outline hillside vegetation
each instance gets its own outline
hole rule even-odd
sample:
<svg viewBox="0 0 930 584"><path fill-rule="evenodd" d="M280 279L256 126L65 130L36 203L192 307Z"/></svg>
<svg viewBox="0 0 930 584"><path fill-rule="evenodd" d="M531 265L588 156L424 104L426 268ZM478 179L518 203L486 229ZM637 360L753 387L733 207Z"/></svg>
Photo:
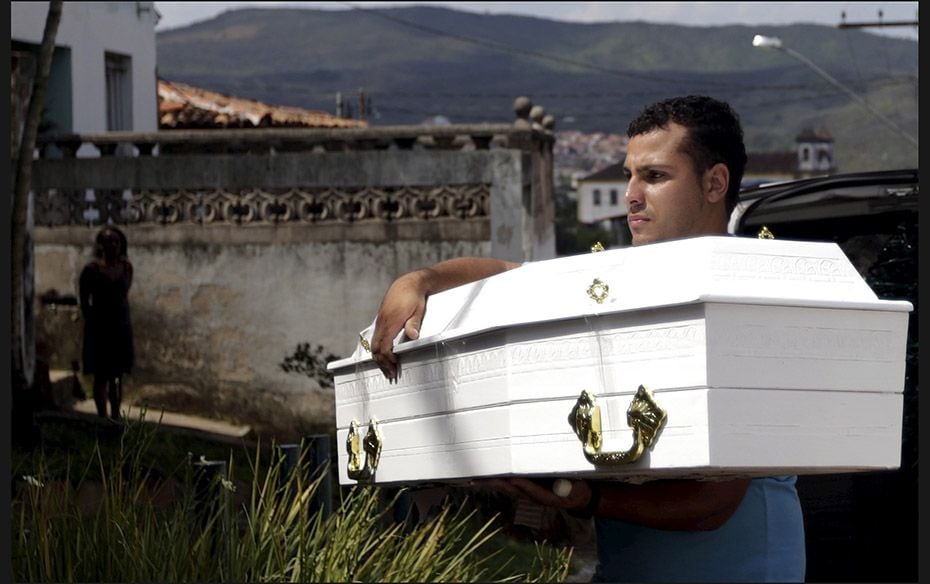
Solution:
<svg viewBox="0 0 930 584"><path fill-rule="evenodd" d="M675 94L705 93L730 101L743 119L750 151L794 149L794 139L803 128L825 126L836 138L837 163L841 171L917 166L917 149L804 64L781 51L751 47L754 33L776 36L862 96L876 109L913 135L917 136L918 48L914 41L819 25L690 27L632 22L578 24L521 16L477 14L436 7L418 7L332 11L300 9L245 9L226 12L211 20L158 34L159 75L164 78L271 103L335 112L336 96L340 92L357 117L359 89L370 99L369 121L375 125L418 123L441 114L456 123L512 121L512 99L526 94L557 117L557 128L620 133L644 104Z"/></svg>

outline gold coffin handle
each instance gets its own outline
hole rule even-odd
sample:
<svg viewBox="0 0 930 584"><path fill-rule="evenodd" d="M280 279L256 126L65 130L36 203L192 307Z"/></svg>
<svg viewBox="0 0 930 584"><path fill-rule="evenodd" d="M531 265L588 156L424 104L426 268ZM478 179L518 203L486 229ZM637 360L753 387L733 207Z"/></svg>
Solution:
<svg viewBox="0 0 930 584"><path fill-rule="evenodd" d="M569 423L581 441L586 459L593 464L600 466L618 466L632 463L638 460L645 451L653 447L666 420L666 412L656 403L652 392L644 386L640 385L627 412L627 423L633 430L633 445L628 451L602 452L603 434L601 423L600 407L596 403L596 397L586 390L582 391L568 418Z"/></svg>
<svg viewBox="0 0 930 584"><path fill-rule="evenodd" d="M346 443L346 447L348 454L347 474L349 478L360 482L371 481L378 466L383 442L377 419L372 417L369 422L369 429L363 441L360 440L359 425L355 419L351 421ZM365 454L364 464L361 462L360 441Z"/></svg>

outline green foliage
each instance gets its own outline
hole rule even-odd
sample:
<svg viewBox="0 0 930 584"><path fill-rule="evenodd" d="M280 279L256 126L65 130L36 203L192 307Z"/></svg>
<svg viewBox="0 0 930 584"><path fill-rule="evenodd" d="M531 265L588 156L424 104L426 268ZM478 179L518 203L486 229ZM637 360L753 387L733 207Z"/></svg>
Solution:
<svg viewBox="0 0 930 584"><path fill-rule="evenodd" d="M392 501L385 504L377 487L359 487L348 490L336 510L327 518L313 505L322 474L311 469L303 457L288 472L283 457L268 456L259 449L244 468L252 477L247 493L237 493L237 483L217 476L206 493L209 506L196 496L189 457L181 460L184 489L179 500L167 505L156 505L150 493L160 486L160 479L152 477L148 455L158 435L156 427L129 422L112 457L95 445L85 460L70 459L63 481L52 477L40 451L32 474L19 477L11 504L13 581L27 582L121 581L255 582L412 581L562 581L568 573L570 550L534 545L530 568L513 565L491 521L480 522L466 504L446 505L436 517L417 526L391 520ZM90 467L96 467L102 491L98 504L89 507L79 494ZM232 472L235 459L230 455L229 467Z"/></svg>
<svg viewBox="0 0 930 584"><path fill-rule="evenodd" d="M279 365L285 372L302 374L315 380L324 388L333 388L332 376L326 369L327 363L338 358L335 354L327 353L322 345L318 345L314 348L310 343L299 343L293 354L286 357Z"/></svg>

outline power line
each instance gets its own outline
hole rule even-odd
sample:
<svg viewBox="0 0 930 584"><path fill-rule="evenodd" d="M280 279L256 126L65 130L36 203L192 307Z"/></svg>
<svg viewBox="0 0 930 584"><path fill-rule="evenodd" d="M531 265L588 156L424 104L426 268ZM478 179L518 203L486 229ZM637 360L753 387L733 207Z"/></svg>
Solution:
<svg viewBox="0 0 930 584"><path fill-rule="evenodd" d="M672 83L678 85L682 83L682 78L672 78L620 70L582 62L558 56L541 53L486 39L475 38L443 31L408 21L392 16L380 10L362 8L347 2L342 3L355 10L372 14L381 18L430 34L446 37L496 50L522 55L608 74L622 77L657 82ZM705 81L708 86L747 87L737 82L719 82Z"/></svg>

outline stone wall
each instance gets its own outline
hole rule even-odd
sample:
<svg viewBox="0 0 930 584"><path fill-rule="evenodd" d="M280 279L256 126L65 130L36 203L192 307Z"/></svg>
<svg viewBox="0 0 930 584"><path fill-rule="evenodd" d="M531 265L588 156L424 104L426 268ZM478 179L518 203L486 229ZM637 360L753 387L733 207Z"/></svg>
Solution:
<svg viewBox="0 0 930 584"><path fill-rule="evenodd" d="M79 271L91 257L93 240L102 221L117 223L127 236L135 277L130 296L137 361L126 383L128 398L159 407L251 424L257 431L288 439L329 429L334 420L332 391L306 376L283 371L280 364L304 342L341 358L354 350L359 331L371 324L382 296L393 279L407 271L453 257L487 255L520 261L554 257L550 143L544 135L524 131L495 147L463 149L429 148L285 152L269 151L171 153L152 156L42 159L36 163L34 185L36 201L36 293L76 296ZM79 355L81 326L76 310L39 302L37 307L39 338L47 348L54 368L67 368Z"/></svg>
<svg viewBox="0 0 930 584"><path fill-rule="evenodd" d="M137 360L133 375L126 381L137 399L147 399L154 404L283 430L287 426L333 419L331 392L304 375L284 372L279 365L301 342L308 342L340 357L353 351L358 332L370 324L384 291L397 274L444 259L466 255L488 255L489 243L478 241L418 241L379 243L335 242L330 243L145 245L135 243L133 229L126 229L135 276L130 296ZM91 246L85 245L38 244L36 251L36 285L41 294L53 288L63 294L77 294L78 272L91 255ZM79 356L81 323L69 319L77 312L39 306L39 321L66 328L70 343L47 339L48 346L60 346L53 365L64 369ZM84 242L92 240L97 230L82 228ZM43 324L38 328L47 335L60 333Z"/></svg>

